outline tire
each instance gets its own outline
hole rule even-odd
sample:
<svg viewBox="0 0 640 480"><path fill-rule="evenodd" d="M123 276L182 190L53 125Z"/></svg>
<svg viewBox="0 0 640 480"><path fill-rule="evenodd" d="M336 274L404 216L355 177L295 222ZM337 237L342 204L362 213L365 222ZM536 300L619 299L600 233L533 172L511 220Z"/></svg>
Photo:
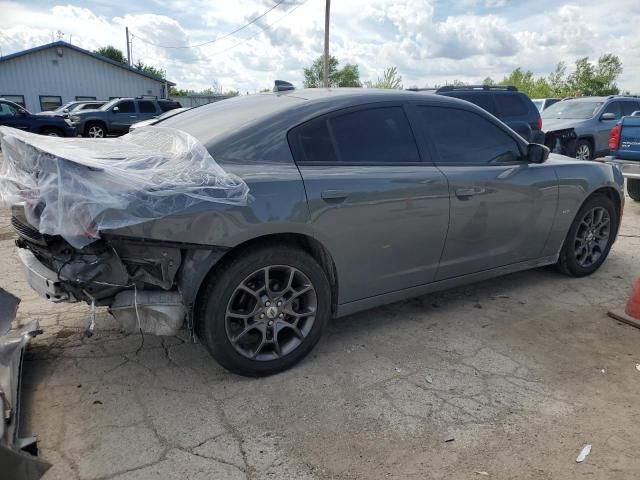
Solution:
<svg viewBox="0 0 640 480"><path fill-rule="evenodd" d="M100 123L95 122L93 123L89 123L85 128L84 136L92 138L105 138L107 134L106 128Z"/></svg>
<svg viewBox="0 0 640 480"><path fill-rule="evenodd" d="M56 128L46 128L42 130L41 134L47 136L60 137L64 136L62 132Z"/></svg>
<svg viewBox="0 0 640 480"><path fill-rule="evenodd" d="M331 315L331 293L326 274L317 262L305 252L294 247L273 246L244 252L216 269L205 281L198 297L195 312L195 323L196 333L217 362L230 371L239 375L256 377L271 375L290 368L305 357L317 343ZM270 288L265 291L264 284L268 276ZM249 318L236 318L239 313ZM268 275L264 273L268 267Z"/></svg>
<svg viewBox="0 0 640 480"><path fill-rule="evenodd" d="M606 195L596 194L587 199L578 212L566 236L559 258L557 266L560 271L568 276L581 277L592 274L600 267L607 257L617 233L619 218L614 204ZM594 215L590 224L588 220L590 213ZM602 239L606 233L606 241Z"/></svg>
<svg viewBox="0 0 640 480"><path fill-rule="evenodd" d="M630 198L631 198L635 201L640 201L640 179L635 179L627 178L627 192Z"/></svg>
<svg viewBox="0 0 640 480"><path fill-rule="evenodd" d="M585 139L581 139L576 142L575 146L574 157L581 160L593 160L593 148L590 141Z"/></svg>

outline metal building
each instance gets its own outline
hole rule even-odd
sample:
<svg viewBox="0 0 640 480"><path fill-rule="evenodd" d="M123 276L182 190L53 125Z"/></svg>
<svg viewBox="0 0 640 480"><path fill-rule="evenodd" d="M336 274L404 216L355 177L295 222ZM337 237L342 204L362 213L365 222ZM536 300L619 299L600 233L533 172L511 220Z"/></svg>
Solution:
<svg viewBox="0 0 640 480"><path fill-rule="evenodd" d="M176 83L159 79L127 65L101 56L63 41L51 43L12 54L0 58L0 96L20 104L30 111L35 112L54 109L70 101L79 100L107 100L119 97L134 97L142 95L150 95L162 98L167 96L166 89Z"/></svg>

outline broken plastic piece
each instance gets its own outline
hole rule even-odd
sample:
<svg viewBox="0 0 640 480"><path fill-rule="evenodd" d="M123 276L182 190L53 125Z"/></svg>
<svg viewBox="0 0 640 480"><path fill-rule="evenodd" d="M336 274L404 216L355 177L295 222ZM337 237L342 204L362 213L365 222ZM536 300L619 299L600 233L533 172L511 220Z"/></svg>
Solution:
<svg viewBox="0 0 640 480"><path fill-rule="evenodd" d="M121 228L180 213L207 202L237 205L246 205L249 187L239 177L226 173L215 161L204 146L186 132L164 127L150 127L139 129L121 137L96 140L80 138L57 138L34 134L7 127L0 127L0 139L5 161L0 168L0 205L23 205L28 222L44 234L61 236L78 249L98 239L101 230Z"/></svg>
<svg viewBox="0 0 640 480"><path fill-rule="evenodd" d="M590 444L586 444L581 450L576 459L576 462L579 463L583 462L590 453L591 451L592 445Z"/></svg>
<svg viewBox="0 0 640 480"><path fill-rule="evenodd" d="M89 338L92 337L95 329L96 323L96 310L95 301L92 297L91 308L91 318L90 323L86 330L85 331L85 336Z"/></svg>
<svg viewBox="0 0 640 480"><path fill-rule="evenodd" d="M431 375L427 374L425 376L425 381L430 384L434 383L433 382L433 377L432 379Z"/></svg>
<svg viewBox="0 0 640 480"><path fill-rule="evenodd" d="M485 476L489 476L489 473L484 471L476 471L474 472L478 475Z"/></svg>

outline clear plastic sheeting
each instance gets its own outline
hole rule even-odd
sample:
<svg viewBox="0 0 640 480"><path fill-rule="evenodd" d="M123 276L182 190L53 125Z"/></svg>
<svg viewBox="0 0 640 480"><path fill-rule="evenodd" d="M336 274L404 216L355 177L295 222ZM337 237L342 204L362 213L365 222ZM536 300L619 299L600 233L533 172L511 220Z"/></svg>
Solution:
<svg viewBox="0 0 640 480"><path fill-rule="evenodd" d="M136 130L122 137L105 139L57 138L33 134L7 127L0 127L0 139L5 162L0 168L0 205L24 205L28 221L43 234L63 236L74 247L81 248L98 239L101 230L120 228L181 213L199 204L210 202L244 206L248 199L248 187L240 177L225 172L215 161L203 145L184 131L168 128L151 126Z"/></svg>

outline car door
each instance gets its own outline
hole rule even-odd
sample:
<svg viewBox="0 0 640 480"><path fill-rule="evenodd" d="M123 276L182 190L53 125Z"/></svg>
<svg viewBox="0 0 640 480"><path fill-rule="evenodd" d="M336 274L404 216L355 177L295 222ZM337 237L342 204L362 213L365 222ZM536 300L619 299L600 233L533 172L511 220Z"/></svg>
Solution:
<svg viewBox="0 0 640 480"><path fill-rule="evenodd" d="M0 125L28 131L30 130L30 120L29 115L25 110L21 110L6 102L0 102Z"/></svg>
<svg viewBox="0 0 640 480"><path fill-rule="evenodd" d="M610 131L620 119L622 116L622 101L611 101L600 111L596 119L595 134L595 140L594 153L608 152L608 143ZM605 120L601 117L606 113L613 113L616 118L609 120Z"/></svg>
<svg viewBox="0 0 640 480"><path fill-rule="evenodd" d="M124 133L128 132L130 126L138 121L138 115L136 109L135 102L132 100L123 100L112 108L112 120L109 129L115 133Z"/></svg>
<svg viewBox="0 0 640 480"><path fill-rule="evenodd" d="M436 279L440 280L473 273L537 258L541 256L556 213L558 193L557 177L551 165L528 163L525 157L526 144L490 117L481 112L446 106L417 105L416 109L422 120L422 127L433 150L434 162L447 177L451 204L450 221L446 242Z"/></svg>
<svg viewBox="0 0 640 480"><path fill-rule="evenodd" d="M151 119L159 115L160 112L157 109L155 101L145 100L137 100L138 112L138 121L142 121L146 120Z"/></svg>
<svg viewBox="0 0 640 480"><path fill-rule="evenodd" d="M444 244L449 214L449 202L446 178L427 158L421 158L403 105L383 103L341 110L312 120L289 132L289 141L304 182L307 195L311 221L318 240L331 251L338 273L341 304L426 283L433 281Z"/></svg>

